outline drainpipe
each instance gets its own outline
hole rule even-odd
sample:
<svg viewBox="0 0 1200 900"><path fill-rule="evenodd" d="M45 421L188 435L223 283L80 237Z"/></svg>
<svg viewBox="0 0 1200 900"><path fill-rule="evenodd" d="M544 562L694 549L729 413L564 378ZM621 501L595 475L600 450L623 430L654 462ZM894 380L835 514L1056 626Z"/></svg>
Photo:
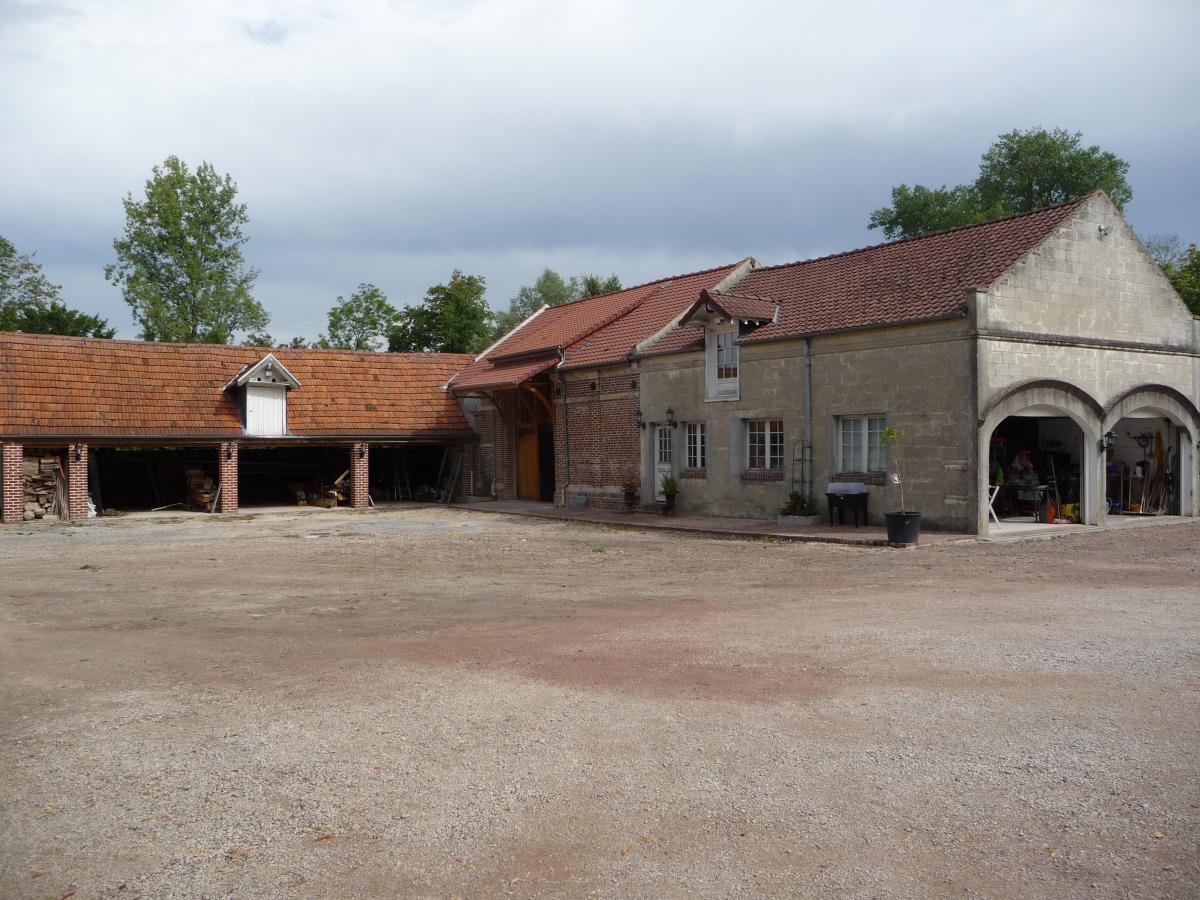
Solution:
<svg viewBox="0 0 1200 900"><path fill-rule="evenodd" d="M814 471L812 428L813 428L812 391L812 337L805 337L805 440L808 446L807 461L808 470L807 475L807 486L810 492L815 490L813 479Z"/></svg>
<svg viewBox="0 0 1200 900"><path fill-rule="evenodd" d="M561 373L561 368L565 360L565 353L560 346L558 349L559 361L556 365L562 396L563 432L564 462L564 482L562 496L562 505L565 509L568 505L567 492L570 482L569 414L568 416L567 389L565 378Z"/></svg>

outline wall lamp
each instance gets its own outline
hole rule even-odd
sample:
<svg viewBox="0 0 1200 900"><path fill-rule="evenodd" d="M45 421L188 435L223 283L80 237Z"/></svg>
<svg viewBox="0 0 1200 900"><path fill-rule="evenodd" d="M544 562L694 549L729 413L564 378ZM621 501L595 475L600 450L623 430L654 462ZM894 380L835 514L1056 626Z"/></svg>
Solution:
<svg viewBox="0 0 1200 900"><path fill-rule="evenodd" d="M82 461L82 444L76 443L73 449L73 457L75 461Z"/></svg>
<svg viewBox="0 0 1200 900"><path fill-rule="evenodd" d="M676 419L675 412L672 407L668 407L666 414L667 423L672 429L677 428L678 423Z"/></svg>
<svg viewBox="0 0 1200 900"><path fill-rule="evenodd" d="M1107 453L1112 452L1115 447L1116 441L1116 434L1111 430L1105 433L1100 441L1100 450Z"/></svg>
<svg viewBox="0 0 1200 900"><path fill-rule="evenodd" d="M359 443L357 447L358 453L358 458L361 459L365 458L367 454L367 443L364 441Z"/></svg>
<svg viewBox="0 0 1200 900"><path fill-rule="evenodd" d="M635 413L635 421L640 430L641 429L644 430L646 426L644 419L643 414L640 408L638 408Z"/></svg>
<svg viewBox="0 0 1200 900"><path fill-rule="evenodd" d="M232 443L228 443L226 447L225 452L225 459L229 460L233 459L236 448L236 444Z"/></svg>

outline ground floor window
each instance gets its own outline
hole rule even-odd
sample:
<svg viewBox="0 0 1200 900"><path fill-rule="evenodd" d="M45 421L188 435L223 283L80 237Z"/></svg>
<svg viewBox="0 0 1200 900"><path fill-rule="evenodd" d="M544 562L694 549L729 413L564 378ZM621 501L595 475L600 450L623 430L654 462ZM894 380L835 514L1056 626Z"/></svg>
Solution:
<svg viewBox="0 0 1200 900"><path fill-rule="evenodd" d="M873 473L884 472L886 468L886 457L882 442L882 436L886 421L884 417L864 416L848 416L839 418L840 453L839 462L839 471L844 472Z"/></svg>
<svg viewBox="0 0 1200 900"><path fill-rule="evenodd" d="M747 468L753 470L777 470L783 468L784 454L783 425L782 420L750 420L746 422L747 440Z"/></svg>
<svg viewBox="0 0 1200 900"><path fill-rule="evenodd" d="M706 428L705 423L687 423L686 429L687 469L706 469Z"/></svg>

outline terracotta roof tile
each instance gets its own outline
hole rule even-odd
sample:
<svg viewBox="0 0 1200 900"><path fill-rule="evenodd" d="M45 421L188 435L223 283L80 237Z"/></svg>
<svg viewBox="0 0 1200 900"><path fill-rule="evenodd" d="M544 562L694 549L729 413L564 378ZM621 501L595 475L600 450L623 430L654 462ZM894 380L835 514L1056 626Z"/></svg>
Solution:
<svg viewBox="0 0 1200 900"><path fill-rule="evenodd" d="M239 370L270 352L301 382L301 388L288 392L288 430L295 436L361 435L398 438L443 435L470 435L469 427L458 406L443 386L471 357L459 354L399 354L325 350L293 350L217 345L170 344L0 332L0 434L7 436L231 438L243 435L235 394L221 390Z"/></svg>
<svg viewBox="0 0 1200 900"><path fill-rule="evenodd" d="M558 348L564 350L563 368L610 364L623 361L638 343L653 336L689 307L705 288L713 288L745 261L726 266L662 279L604 295L582 299L546 309L525 322L520 329L463 370L451 386L456 391L514 385L558 363Z"/></svg>
<svg viewBox="0 0 1200 900"><path fill-rule="evenodd" d="M1070 202L1003 219L874 246L813 260L756 269L736 284L738 293L769 298L781 304L780 321L761 327L743 339L743 343L840 330L953 316L965 308L965 291L972 287L989 285L1060 226L1092 195Z"/></svg>

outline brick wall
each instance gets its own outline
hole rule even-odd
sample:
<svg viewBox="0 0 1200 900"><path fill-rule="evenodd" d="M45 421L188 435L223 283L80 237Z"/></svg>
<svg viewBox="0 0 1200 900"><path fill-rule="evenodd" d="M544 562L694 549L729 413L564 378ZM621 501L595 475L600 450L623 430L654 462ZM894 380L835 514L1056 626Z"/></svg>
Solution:
<svg viewBox="0 0 1200 900"><path fill-rule="evenodd" d="M350 490L349 494L350 506L354 508L362 508L370 506L369 493L369 450L366 442L351 445L350 476Z"/></svg>
<svg viewBox="0 0 1200 900"><path fill-rule="evenodd" d="M555 393L555 449L557 500L567 502L562 493L565 484L568 498L583 496L588 507L624 509L621 487L625 482L638 482L642 433L635 422L640 399L638 374L629 367L622 366L567 374L566 380L567 420L564 428L561 387ZM570 440L570 473L566 469L567 457L564 435Z"/></svg>
<svg viewBox="0 0 1200 900"><path fill-rule="evenodd" d="M0 521L11 523L23 521L24 509L24 501L23 449L21 444L5 443L0 446L0 481L2 481L2 511L0 511Z"/></svg>
<svg viewBox="0 0 1200 900"><path fill-rule="evenodd" d="M69 520L85 519L88 515L89 494L88 485L88 448L86 444L78 443L68 447L67 462L68 498Z"/></svg>
<svg viewBox="0 0 1200 900"><path fill-rule="evenodd" d="M226 442L220 444L218 449L220 494L218 501L218 512L225 513L235 513L238 509L238 447L237 442Z"/></svg>
<svg viewBox="0 0 1200 900"><path fill-rule="evenodd" d="M475 415L478 438L478 445L474 473L476 480L485 477L492 480L492 492L500 499L516 499L515 458L515 391L497 393L497 405L485 400Z"/></svg>

